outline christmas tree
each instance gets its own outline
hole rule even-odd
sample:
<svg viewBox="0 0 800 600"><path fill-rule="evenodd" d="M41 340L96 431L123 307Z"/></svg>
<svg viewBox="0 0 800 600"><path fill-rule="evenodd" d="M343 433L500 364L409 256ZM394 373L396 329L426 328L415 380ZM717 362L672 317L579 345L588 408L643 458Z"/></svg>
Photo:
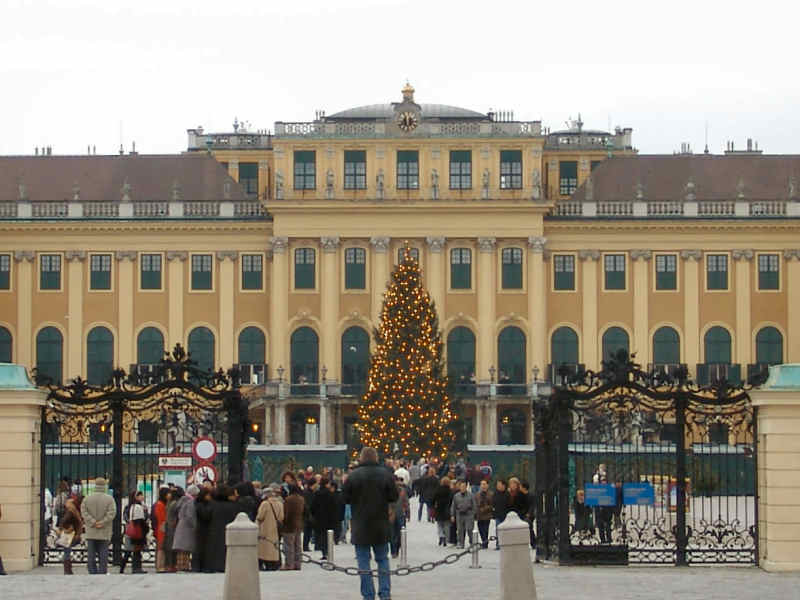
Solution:
<svg viewBox="0 0 800 600"><path fill-rule="evenodd" d="M443 375L441 334L435 307L428 293L422 285L419 265L406 246L402 261L393 272L384 299L379 327L375 334L377 346L371 358L367 391L363 396L359 407L357 428L360 434L361 443L375 448L386 455L400 455L410 457L446 457L454 441L452 422L456 419L452 413L447 387L447 378Z"/></svg>

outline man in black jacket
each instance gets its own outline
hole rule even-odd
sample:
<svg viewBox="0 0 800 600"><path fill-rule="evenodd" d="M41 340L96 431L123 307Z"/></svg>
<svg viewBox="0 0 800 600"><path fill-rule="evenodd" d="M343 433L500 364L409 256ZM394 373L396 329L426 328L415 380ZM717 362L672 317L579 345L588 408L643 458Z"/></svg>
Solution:
<svg viewBox="0 0 800 600"><path fill-rule="evenodd" d="M314 525L315 548L322 552L322 559L327 561L328 553L328 544L327 531L330 529L335 531L335 527L338 511L336 505L336 500L329 487L329 482L326 478L322 478L318 488L313 495L310 510Z"/></svg>
<svg viewBox="0 0 800 600"><path fill-rule="evenodd" d="M503 479L498 479L496 485L496 490L492 500L493 514L495 519L496 529L495 528L497 538L496 545L496 549L499 550L499 536L497 533L497 528L505 519L509 510L511 501L510 495L506 488L506 481Z"/></svg>
<svg viewBox="0 0 800 600"><path fill-rule="evenodd" d="M420 498L418 514L418 521L420 521L422 516L423 506L425 506L428 521L432 522L431 510L434 496L439 485L439 480L434 474L433 468L429 466L423 476L415 482L419 491Z"/></svg>
<svg viewBox="0 0 800 600"><path fill-rule="evenodd" d="M361 451L359 458L359 465L348 477L343 488L344 502L352 506L351 541L355 546L359 570L368 572L371 568L371 550L374 555L379 574L378 578L379 584L378 595L381 600L390 600L391 594L390 570L388 555L389 549L388 544L391 538L391 527L389 519L389 504L398 499L398 491L393 478L385 467L379 466L376 449L366 446ZM364 600L375 600L375 590L371 574L365 573L360 575L361 585L361 595Z"/></svg>

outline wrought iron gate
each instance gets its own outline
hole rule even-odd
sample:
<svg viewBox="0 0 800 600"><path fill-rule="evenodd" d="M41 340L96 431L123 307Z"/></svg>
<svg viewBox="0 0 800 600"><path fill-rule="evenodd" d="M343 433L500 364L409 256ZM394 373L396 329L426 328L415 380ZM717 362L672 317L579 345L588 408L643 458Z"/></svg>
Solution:
<svg viewBox="0 0 800 600"><path fill-rule="evenodd" d="M736 387L722 379L703 389L690 382L685 366L644 372L624 350L604 363L602 372L562 373L562 384L554 387L553 396L535 405L539 556L565 564L603 564L654 563L683 565L707 563L757 563L756 418L747 390L760 379ZM606 494L605 506L589 507L584 499L587 491ZM636 489L653 492L652 501L645 497L636 504L629 504Z"/></svg>
<svg viewBox="0 0 800 600"><path fill-rule="evenodd" d="M122 516L130 491L143 490L147 509L156 500L162 476L159 471L159 456L191 453L193 441L200 436L207 436L215 440L218 450L212 464L221 479L234 483L242 480L247 438L248 406L240 391L239 372L235 369L213 372L201 370L179 344L156 365L144 372L125 373L121 368L113 371L111 382L104 386L92 386L79 377L63 387L40 380L36 382L51 389L42 416L41 486L42 521L39 563L60 562L62 551L55 545L58 514L45 504L50 496L56 498L61 490L77 487L76 491L84 495L91 491L95 477L106 477L117 507L112 540L112 554L115 564L121 556L123 532ZM72 550L72 562L86 562L86 552L83 543ZM144 561L153 561L153 542L144 555Z"/></svg>

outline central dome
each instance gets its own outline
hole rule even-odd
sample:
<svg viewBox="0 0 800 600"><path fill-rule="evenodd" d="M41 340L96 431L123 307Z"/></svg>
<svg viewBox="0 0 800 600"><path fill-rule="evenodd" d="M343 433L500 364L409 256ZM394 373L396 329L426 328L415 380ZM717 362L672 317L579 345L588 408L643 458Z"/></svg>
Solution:
<svg viewBox="0 0 800 600"><path fill-rule="evenodd" d="M372 119L391 119L394 115L394 105L390 103L376 104L355 107L325 117L329 120ZM486 114L459 107L441 104L419 104L423 118L460 119L479 119L484 120L488 118Z"/></svg>

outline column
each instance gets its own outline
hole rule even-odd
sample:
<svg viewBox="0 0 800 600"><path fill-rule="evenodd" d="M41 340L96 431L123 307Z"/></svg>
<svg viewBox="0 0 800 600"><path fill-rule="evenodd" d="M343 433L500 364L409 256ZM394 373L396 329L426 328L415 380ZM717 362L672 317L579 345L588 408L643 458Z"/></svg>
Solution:
<svg viewBox="0 0 800 600"><path fill-rule="evenodd" d="M339 262L338 250L340 245L340 237L321 237L322 259L321 270L321 326L322 330L321 349L322 366L327 367L329 373L335 373L333 380L337 381L341 370L337 368L339 361L339 351L338 326L340 309Z"/></svg>
<svg viewBox="0 0 800 600"><path fill-rule="evenodd" d="M483 414L483 402L476 400L475 403L475 410L474 435L474 443L479 445L483 443L484 436L483 435L483 425L484 421Z"/></svg>
<svg viewBox="0 0 800 600"><path fill-rule="evenodd" d="M547 316L547 290L544 255L547 238L539 236L530 236L528 240L529 253L528 258L528 279L527 284L528 306L528 319L531 329L529 334L531 350L530 368L538 368L540 373L545 373L547 364L548 321Z"/></svg>
<svg viewBox="0 0 800 600"><path fill-rule="evenodd" d="M319 412L320 416L319 423L319 445L328 445L329 408L328 400L326 399L319 402Z"/></svg>
<svg viewBox="0 0 800 600"><path fill-rule="evenodd" d="M800 511L800 477L796 468L800 461L800 388L797 383L800 379L800 366L795 364L785 364L773 368L769 379L763 387L750 391L753 406L757 408L757 422L758 442L757 446L758 526L759 567L769 572L800 571L800 525L797 516Z"/></svg>
<svg viewBox="0 0 800 600"><path fill-rule="evenodd" d="M219 366L226 370L235 362L235 348L236 342L234 338L235 306L234 298L235 288L235 266L239 253L235 251L218 251L216 255L219 262L219 281L217 287L219 302Z"/></svg>
<svg viewBox="0 0 800 600"><path fill-rule="evenodd" d="M751 351L751 262L755 254L751 248L741 250L735 250L731 253L735 263L736 324L735 354L732 362L741 364L742 375L746 376L747 363L756 362L750 359Z"/></svg>
<svg viewBox="0 0 800 600"><path fill-rule="evenodd" d="M700 361L699 300L700 289L699 284L699 264L703 253L699 250L681 250L681 257L683 259L684 281L684 338L683 342L684 360L691 373L695 372L696 366Z"/></svg>
<svg viewBox="0 0 800 600"><path fill-rule="evenodd" d="M492 237L478 238L477 290L478 296L478 323L476 376L479 382L489 382L489 370L493 365L496 369L495 356L496 341L495 336L495 312L496 289L494 273L495 269L495 255L496 239Z"/></svg>
<svg viewBox="0 0 800 600"><path fill-rule="evenodd" d="M383 303L383 295L386 289L388 279L387 262L388 258L387 253L390 241L390 237L373 237L369 240L373 248L372 257L372 289L371 318L373 326L378 327Z"/></svg>
<svg viewBox="0 0 800 600"><path fill-rule="evenodd" d="M444 323L445 319L445 292L446 280L444 268L444 250L446 241L446 237L427 237L426 239L429 249L429 259L428 288L432 298L435 303L439 319L440 324Z"/></svg>
<svg viewBox="0 0 800 600"><path fill-rule="evenodd" d="M287 423L286 416L287 408L285 403L279 400L275 405L277 426L276 424L275 440L275 444L282 445L287 443Z"/></svg>
<svg viewBox="0 0 800 600"><path fill-rule="evenodd" d="M263 439L264 445L270 445L275 443L275 438L272 429L272 405L269 400L264 399L264 404Z"/></svg>
<svg viewBox="0 0 800 600"><path fill-rule="evenodd" d="M649 269L652 251L641 250L631 250L630 254L633 265L633 289L634 299L633 338L631 348L631 352L636 354L639 362L644 365L650 362L651 354L649 340L649 315L648 311L649 303Z"/></svg>
<svg viewBox="0 0 800 600"><path fill-rule="evenodd" d="M601 366L598 357L598 344L597 305L599 300L598 295L598 273L597 269L601 254L599 250L580 250L579 257L582 262L582 333L581 337L582 349L580 360L589 369L597 369Z"/></svg>
<svg viewBox="0 0 800 600"><path fill-rule="evenodd" d="M32 297L34 281L35 252L31 251L16 251L13 256L18 264L16 276L16 287L18 300L17 305L17 333L16 354L13 358L17 363L30 368L34 368L32 349L34 342L32 334Z"/></svg>
<svg viewBox="0 0 800 600"><path fill-rule="evenodd" d="M134 267L138 252L132 251L117 251L115 255L117 261L118 277L117 291L118 305L118 355L115 359L115 364L127 370L131 364L136 363L136 353L134 335L134 291L135 271Z"/></svg>
<svg viewBox="0 0 800 600"><path fill-rule="evenodd" d="M67 260L67 284L68 298L67 349L65 377L67 381L79 375L86 376L83 366L83 293L84 279L83 274L86 252L81 250L72 250L64 253Z"/></svg>
<svg viewBox="0 0 800 600"><path fill-rule="evenodd" d="M290 369L288 353L288 286L289 282L288 269L288 237L273 237L271 241L273 255L271 281L270 314L270 325L272 330L270 338L270 348L271 372L276 373L276 368L283 367L290 379ZM279 435L285 435L285 423L284 430Z"/></svg>
<svg viewBox="0 0 800 600"><path fill-rule="evenodd" d="M498 442L498 418L496 398L490 400L487 406L488 420L488 424L486 443L489 445L496 445Z"/></svg>
<svg viewBox="0 0 800 600"><path fill-rule="evenodd" d="M239 178L239 163L238 159L230 159L228 162L228 173L232 178L238 182Z"/></svg>
<svg viewBox="0 0 800 600"><path fill-rule="evenodd" d="M784 282L786 289L786 297L790 300L787 304L787 334L784 342L787 346L787 363L800 363L800 303L791 301L793 299L800 297L800 250L795 249L784 251L785 265L785 273Z"/></svg>
<svg viewBox="0 0 800 600"><path fill-rule="evenodd" d="M269 162L266 160L258 160L258 198L264 200L268 199L269 175Z"/></svg>
<svg viewBox="0 0 800 600"><path fill-rule="evenodd" d="M185 344L184 335L183 310L184 288L184 263L188 257L188 251L169 251L166 253L168 274L168 300L169 304L168 321L168 331L169 339L165 341L166 349L170 350L178 343Z"/></svg>

